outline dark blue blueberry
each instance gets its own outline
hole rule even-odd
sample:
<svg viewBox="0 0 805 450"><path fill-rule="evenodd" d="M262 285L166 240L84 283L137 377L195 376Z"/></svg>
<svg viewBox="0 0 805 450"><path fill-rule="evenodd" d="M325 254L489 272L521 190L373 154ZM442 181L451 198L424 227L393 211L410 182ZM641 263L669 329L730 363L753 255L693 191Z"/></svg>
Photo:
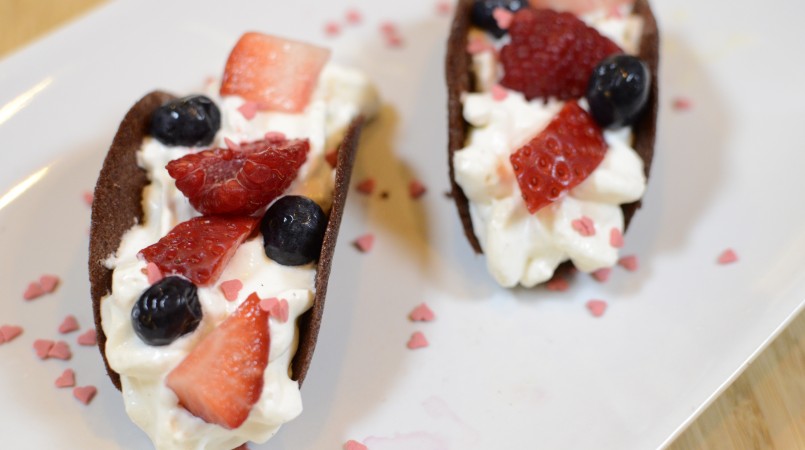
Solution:
<svg viewBox="0 0 805 450"><path fill-rule="evenodd" d="M131 315L134 330L141 340L147 344L155 346L167 345L174 341L181 336L195 330L202 318L202 311L197 292L197 287L191 282L183 278L172 276L164 278L147 289L134 305Z"/></svg>
<svg viewBox="0 0 805 450"><path fill-rule="evenodd" d="M151 135L164 144L171 146L204 146L210 144L220 127L221 119L220 111L213 101L204 95L192 95L186 97L170 101L158 108L154 113L151 120L150 129Z"/></svg>
<svg viewBox="0 0 805 450"><path fill-rule="evenodd" d="M283 265L294 266L306 264L317 260L320 254L323 240L328 221L327 216L317 203L307 197L292 195L281 197L268 208L261 222L260 228L263 236L266 255L273 260Z"/></svg>
<svg viewBox="0 0 805 450"><path fill-rule="evenodd" d="M499 39L508 32L498 27L497 22L493 15L494 8L503 8L515 12L528 6L528 0L476 0L472 6L471 15L471 19L473 24L489 32Z"/></svg>
<svg viewBox="0 0 805 450"><path fill-rule="evenodd" d="M620 54L608 57L596 66L589 81L586 94L592 116L603 128L616 128L633 124L638 119L645 108L650 93L651 75L647 65L637 57L629 55Z"/></svg>

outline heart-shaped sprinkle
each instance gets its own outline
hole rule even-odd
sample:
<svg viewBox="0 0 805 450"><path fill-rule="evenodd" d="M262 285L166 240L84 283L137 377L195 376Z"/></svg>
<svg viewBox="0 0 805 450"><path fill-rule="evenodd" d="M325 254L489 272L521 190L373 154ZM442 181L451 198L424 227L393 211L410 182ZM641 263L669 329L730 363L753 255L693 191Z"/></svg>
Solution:
<svg viewBox="0 0 805 450"><path fill-rule="evenodd" d="M68 344L64 341L56 341L53 345L49 350L46 357L53 358L63 360L68 360L72 357L72 353Z"/></svg>
<svg viewBox="0 0 805 450"><path fill-rule="evenodd" d="M259 305L261 309L267 312L271 313L271 312L276 306L279 302L279 301L280 300L275 297L271 297L273 298L263 299L261 300Z"/></svg>
<svg viewBox="0 0 805 450"><path fill-rule="evenodd" d="M357 184L356 189L359 192L365 195L371 195L376 187L376 180L373 178L366 178Z"/></svg>
<svg viewBox="0 0 805 450"><path fill-rule="evenodd" d="M506 8L497 7L493 10L492 15L496 22L498 26L501 30L507 30L510 26L513 20L514 14Z"/></svg>
<svg viewBox="0 0 805 450"><path fill-rule="evenodd" d="M412 310L409 315L410 320L415 321L429 322L435 320L435 315L426 303L422 303Z"/></svg>
<svg viewBox="0 0 805 450"><path fill-rule="evenodd" d="M58 276L45 274L41 276L39 280L39 284L45 293L51 293L55 291L58 286L60 282L60 278Z"/></svg>
<svg viewBox="0 0 805 450"><path fill-rule="evenodd" d="M88 386L78 387L73 388L73 394L76 399L85 405L87 405L90 403L97 393L97 388L93 386L89 385Z"/></svg>
<svg viewBox="0 0 805 450"><path fill-rule="evenodd" d="M587 308L594 317L601 317L604 313L607 308L607 302L600 300L595 299L587 301L586 305Z"/></svg>
<svg viewBox="0 0 805 450"><path fill-rule="evenodd" d="M82 198L84 202L86 205L91 207L93 203L94 197L94 196L93 192L89 191L84 191L82 194Z"/></svg>
<svg viewBox="0 0 805 450"><path fill-rule="evenodd" d="M242 289L243 285L241 281L237 279L232 280L224 281L219 286L224 295L225 299L229 301L235 301L238 297L238 292Z"/></svg>
<svg viewBox="0 0 805 450"><path fill-rule="evenodd" d="M407 347L410 349L417 349L427 347L429 344L426 338L422 332L417 331L413 333L407 343Z"/></svg>
<svg viewBox="0 0 805 450"><path fill-rule="evenodd" d="M75 374L73 370L68 368L55 380L55 386L59 388L71 387L75 386Z"/></svg>
<svg viewBox="0 0 805 450"><path fill-rule="evenodd" d="M240 106L237 110L248 120L252 120L255 117L258 110L258 105L256 102L248 101Z"/></svg>
<svg viewBox="0 0 805 450"><path fill-rule="evenodd" d="M738 261L738 257L733 249L725 249L718 257L717 262L722 265L727 264L733 263Z"/></svg>
<svg viewBox="0 0 805 450"><path fill-rule="evenodd" d="M148 283L152 285L158 282L164 278L164 276L159 268L156 264L152 262L148 262L145 269Z"/></svg>
<svg viewBox="0 0 805 450"><path fill-rule="evenodd" d="M417 199L423 196L427 191L426 187L418 180L412 180L409 184L409 194L412 199Z"/></svg>
<svg viewBox="0 0 805 450"><path fill-rule="evenodd" d="M38 339L34 342L33 346L38 357L43 360L47 358L50 351L54 347L54 342L50 340Z"/></svg>
<svg viewBox="0 0 805 450"><path fill-rule="evenodd" d="M556 276L548 281L545 285L548 290L553 291L557 291L561 292L569 289L569 282L564 278L560 276Z"/></svg>
<svg viewBox="0 0 805 450"><path fill-rule="evenodd" d="M96 345L97 341L97 336L96 329L92 328L78 336L77 341L78 344L84 346L92 346Z"/></svg>
<svg viewBox="0 0 805 450"><path fill-rule="evenodd" d="M625 256L619 259L618 264L626 269L626 270L634 272L638 269L638 261L637 256L633 255L628 255L630 256Z"/></svg>
<svg viewBox="0 0 805 450"><path fill-rule="evenodd" d="M602 283L608 281L609 278L612 270L611 268L602 268L592 272L593 279L594 277L597 281Z"/></svg>
<svg viewBox="0 0 805 450"><path fill-rule="evenodd" d="M344 444L343 449L344 450L368 450L368 448L363 444L354 440L349 440Z"/></svg>
<svg viewBox="0 0 805 450"><path fill-rule="evenodd" d="M495 84L491 86L490 92L493 99L494 100L499 102L505 100L508 96L508 91L502 86L498 84Z"/></svg>
<svg viewBox="0 0 805 450"><path fill-rule="evenodd" d="M614 248L622 248L624 244L624 241L622 233L618 228L613 227L610 231L610 245Z"/></svg>
<svg viewBox="0 0 805 450"><path fill-rule="evenodd" d="M594 223L590 217L586 216L582 216L581 218L573 220L571 223L572 228L579 234L584 237L594 236L596 231Z"/></svg>
<svg viewBox="0 0 805 450"><path fill-rule="evenodd" d="M354 244L358 250L364 253L370 252L373 246L375 238L373 234L369 233L359 237L355 240Z"/></svg>
<svg viewBox="0 0 805 450"><path fill-rule="evenodd" d="M0 329L0 342L10 342L18 336L23 333L23 328L19 326L9 325L3 325Z"/></svg>
<svg viewBox="0 0 805 450"><path fill-rule="evenodd" d="M38 298L46 293L39 282L31 282L28 286L26 290L23 295L24 300L32 300Z"/></svg>
<svg viewBox="0 0 805 450"><path fill-rule="evenodd" d="M72 315L68 315L59 326L58 331L63 334L69 333L75 331L79 329L79 325L76 318Z"/></svg>

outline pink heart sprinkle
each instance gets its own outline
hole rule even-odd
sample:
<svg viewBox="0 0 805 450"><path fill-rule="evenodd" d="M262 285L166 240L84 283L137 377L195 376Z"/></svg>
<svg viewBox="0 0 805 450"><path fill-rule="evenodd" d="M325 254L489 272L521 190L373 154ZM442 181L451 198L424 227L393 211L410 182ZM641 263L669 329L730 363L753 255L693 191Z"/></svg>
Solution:
<svg viewBox="0 0 805 450"><path fill-rule="evenodd" d="M89 191L84 191L82 194L82 198L84 202L87 206L92 206L94 198L94 196L93 192Z"/></svg>
<svg viewBox="0 0 805 450"><path fill-rule="evenodd" d="M471 55L482 53L482 52L494 50L494 46L482 35L474 35L469 38L466 50Z"/></svg>
<svg viewBox="0 0 805 450"><path fill-rule="evenodd" d="M164 276L158 266L154 262L149 262L146 267L146 274L148 283L152 285L158 282L164 278Z"/></svg>
<svg viewBox="0 0 805 450"><path fill-rule="evenodd" d="M594 317L601 317L604 313L608 305L606 301L593 299L594 300L589 300L586 304L587 308Z"/></svg>
<svg viewBox="0 0 805 450"><path fill-rule="evenodd" d="M225 136L224 141L226 146L229 150L236 151L240 151L240 146L233 141L229 138Z"/></svg>
<svg viewBox="0 0 805 450"><path fill-rule="evenodd" d="M403 46L403 40L401 36L397 35L390 35L386 36L386 44L390 47L394 48L398 48Z"/></svg>
<svg viewBox="0 0 805 450"><path fill-rule="evenodd" d="M449 15L452 9L452 5L450 2L446 1L439 1L436 6L436 10L437 14L442 15Z"/></svg>
<svg viewBox="0 0 805 450"><path fill-rule="evenodd" d="M421 303L410 312L409 316L410 320L415 321L429 322L435 320L435 315L426 303Z"/></svg>
<svg viewBox="0 0 805 450"><path fill-rule="evenodd" d="M366 195L371 195L376 187L376 180L372 178L367 178L357 184L356 189L359 192Z"/></svg>
<svg viewBox="0 0 805 450"><path fill-rule="evenodd" d="M53 345L48 352L47 355L48 358L53 358L63 360L68 360L72 358L72 353L70 349L68 344L64 341L56 341Z"/></svg>
<svg viewBox="0 0 805 450"><path fill-rule="evenodd" d="M53 275L47 275L47 274L40 277L39 283L43 290L47 293L53 293L58 286L60 282L60 277Z"/></svg>
<svg viewBox="0 0 805 450"><path fill-rule="evenodd" d="M612 270L611 268L602 268L592 272L592 275L597 281L602 283L608 281L609 278Z"/></svg>
<svg viewBox="0 0 805 450"><path fill-rule="evenodd" d="M375 238L373 234L369 233L361 236L354 241L354 245L355 245L357 249L363 253L369 252L373 247Z"/></svg>
<svg viewBox="0 0 805 450"><path fill-rule="evenodd" d="M583 215L580 219L576 219L571 222L572 228L583 237L589 237L595 235L595 227L594 223L591 218Z"/></svg>
<svg viewBox="0 0 805 450"><path fill-rule="evenodd" d="M251 101L247 101L237 108L237 109L246 120L251 120L255 117L258 110L258 103Z"/></svg>
<svg viewBox="0 0 805 450"><path fill-rule="evenodd" d="M76 399L85 405L87 405L90 403L97 393L97 388L93 386L89 385L90 386L78 387L73 388L73 394Z"/></svg>
<svg viewBox="0 0 805 450"><path fill-rule="evenodd" d="M68 368L55 380L55 386L59 388L71 387L75 386L75 374L73 370Z"/></svg>
<svg viewBox="0 0 805 450"><path fill-rule="evenodd" d="M427 340L422 332L417 331L412 334L407 344L407 348L412 349L417 349L427 347L429 344Z"/></svg>
<svg viewBox="0 0 805 450"><path fill-rule="evenodd" d="M271 311L278 305L279 301L280 300L275 297L271 297L273 298L263 299L261 300L259 305L261 309L271 314Z"/></svg>
<svg viewBox="0 0 805 450"><path fill-rule="evenodd" d="M569 289L569 282L565 278L561 277L554 277L545 284L546 288L551 291L565 291Z"/></svg>
<svg viewBox="0 0 805 450"><path fill-rule="evenodd" d="M496 21L499 28L503 30L507 30L510 26L513 20L514 14L510 11L506 9L501 7L496 7L492 13L493 17Z"/></svg>
<svg viewBox="0 0 805 450"><path fill-rule="evenodd" d="M361 443L354 440L349 440L344 444L343 449L344 450L368 450L368 447Z"/></svg>
<svg viewBox="0 0 805 450"><path fill-rule="evenodd" d="M19 326L9 325L3 325L0 329L0 343L5 342L10 342L18 336L23 333L23 328Z"/></svg>
<svg viewBox="0 0 805 450"><path fill-rule="evenodd" d="M327 36L333 37L339 35L341 30L340 24L334 21L331 21L326 23L324 27L324 31Z"/></svg>
<svg viewBox="0 0 805 450"><path fill-rule="evenodd" d="M498 101L502 101L506 99L508 95L508 91L502 86L498 84L493 84L490 90L493 100Z"/></svg>
<svg viewBox="0 0 805 450"><path fill-rule="evenodd" d="M46 292L42 287L39 282L31 282L28 286L26 290L23 295L24 300L32 300L37 298L45 294Z"/></svg>
<svg viewBox="0 0 805 450"><path fill-rule="evenodd" d="M84 333L78 336L77 341L78 344L84 346L93 346L97 344L97 335L96 330L93 328L88 330Z"/></svg>
<svg viewBox="0 0 805 450"><path fill-rule="evenodd" d="M385 22L381 24L380 29L382 34L386 36L399 34L398 33L397 25L392 22Z"/></svg>
<svg viewBox="0 0 805 450"><path fill-rule="evenodd" d="M59 326L58 331L63 334L69 333L75 331L79 329L79 325L77 319L72 315L68 315Z"/></svg>
<svg viewBox="0 0 805 450"><path fill-rule="evenodd" d="M619 259L618 264L626 269L626 270L634 272L638 269L638 261L637 256L633 255L629 255L623 257Z"/></svg>
<svg viewBox="0 0 805 450"><path fill-rule="evenodd" d="M417 199L423 196L427 191L426 187L418 180L414 180L409 183L409 194L412 199Z"/></svg>
<svg viewBox="0 0 805 450"><path fill-rule="evenodd" d="M678 97L673 100L672 106L674 110L679 111L688 111L693 107L693 103L690 99L682 97Z"/></svg>
<svg viewBox="0 0 805 450"><path fill-rule="evenodd" d="M271 309L269 312L270 315L274 317L278 322L283 323L287 322L289 317L289 305L286 299L280 299Z"/></svg>
<svg viewBox="0 0 805 450"><path fill-rule="evenodd" d="M721 253L718 257L717 262L722 265L727 264L733 263L738 261L738 257L734 250L730 248L728 248Z"/></svg>
<svg viewBox="0 0 805 450"><path fill-rule="evenodd" d="M624 244L623 233L617 228L613 227L610 231L610 245L614 248L622 248Z"/></svg>
<svg viewBox="0 0 805 450"><path fill-rule="evenodd" d="M265 140L270 141L275 141L280 142L285 140L286 138L285 134L281 132L275 131L270 131L265 133L264 138Z"/></svg>
<svg viewBox="0 0 805 450"><path fill-rule="evenodd" d="M243 287L243 283L237 279L232 280L224 281L219 286L224 295L225 299L229 301L235 301L238 297L238 293Z"/></svg>
<svg viewBox="0 0 805 450"><path fill-rule="evenodd" d="M362 22L363 17L360 11L356 9L349 9L346 13L345 18L347 23L352 25L356 25Z"/></svg>
<svg viewBox="0 0 805 450"><path fill-rule="evenodd" d="M43 360L47 358L50 351L54 347L54 342L50 340L38 339L34 342L33 346L38 357Z"/></svg>

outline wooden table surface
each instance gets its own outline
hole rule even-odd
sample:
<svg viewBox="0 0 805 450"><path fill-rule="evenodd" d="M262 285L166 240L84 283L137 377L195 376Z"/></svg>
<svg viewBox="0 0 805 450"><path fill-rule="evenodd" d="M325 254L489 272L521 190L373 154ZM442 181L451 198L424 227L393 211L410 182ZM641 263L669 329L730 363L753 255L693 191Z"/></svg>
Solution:
<svg viewBox="0 0 805 450"><path fill-rule="evenodd" d="M669 448L673 450L694 449L731 449L788 450L805 449L805 314L801 314L758 358L725 393L720 396ZM106 0L0 0L0 58L87 11Z"/></svg>

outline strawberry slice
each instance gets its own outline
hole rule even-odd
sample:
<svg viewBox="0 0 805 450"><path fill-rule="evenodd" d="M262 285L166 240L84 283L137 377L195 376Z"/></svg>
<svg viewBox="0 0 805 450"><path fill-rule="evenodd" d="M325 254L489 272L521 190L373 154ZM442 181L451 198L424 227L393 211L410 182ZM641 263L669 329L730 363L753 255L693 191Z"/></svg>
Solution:
<svg viewBox="0 0 805 450"><path fill-rule="evenodd" d="M177 395L180 405L206 422L216 424L228 429L237 428L246 420L253 406L260 398L264 382L264 372L268 363L270 341L268 313L260 308L260 298L253 292L237 310L202 340L167 377L166 384Z"/></svg>
<svg viewBox="0 0 805 450"><path fill-rule="evenodd" d="M617 45L586 24L571 13L559 13L555 11L524 8L515 13L509 32L512 41L501 49L500 58L505 72L500 84L506 87L523 93L528 100L539 97L555 97L561 99L579 98L584 95L590 77L596 65L607 56L623 52Z"/></svg>
<svg viewBox="0 0 805 450"><path fill-rule="evenodd" d="M169 162L166 168L171 177L175 178L177 188L187 196L191 204L203 214L250 215L265 206L285 191L296 177L298 170L306 160L310 146L308 140L290 140L273 138L247 143L241 143L238 149L223 148L213 149L191 154Z"/></svg>
<svg viewBox="0 0 805 450"><path fill-rule="evenodd" d="M304 111L318 82L319 75L330 56L330 50L308 44L254 32L250 32L243 35L232 50L227 61L220 90L221 96L238 95L249 101L257 103L259 109L296 113Z"/></svg>
<svg viewBox="0 0 805 450"><path fill-rule="evenodd" d="M582 182L603 160L607 147L600 129L594 119L574 101L567 103L549 125L529 142L511 155L510 160L525 202L529 212L533 214L543 207L559 199L568 191Z"/></svg>
<svg viewBox="0 0 805 450"><path fill-rule="evenodd" d="M163 274L176 274L184 276L199 286L209 285L215 283L223 271L226 265L242 242L250 235L259 222L259 218L249 217L235 217L206 216L194 218L176 225L170 232L156 243L143 249L140 253L146 261L156 264Z"/></svg>

